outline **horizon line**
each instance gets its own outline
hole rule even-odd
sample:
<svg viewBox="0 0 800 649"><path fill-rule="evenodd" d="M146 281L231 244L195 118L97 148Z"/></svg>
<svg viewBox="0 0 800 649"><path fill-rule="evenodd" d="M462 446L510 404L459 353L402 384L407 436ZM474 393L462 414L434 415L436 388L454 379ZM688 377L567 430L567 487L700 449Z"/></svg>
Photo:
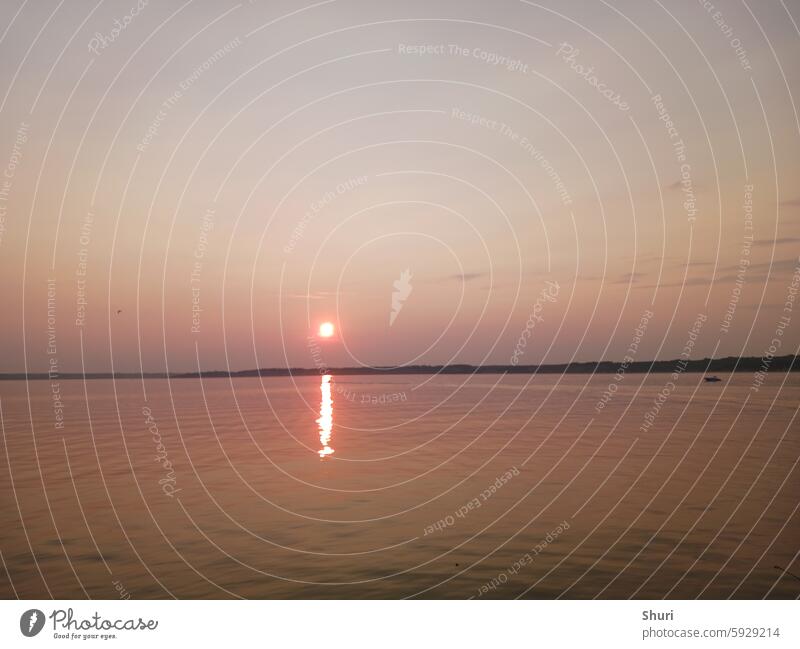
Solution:
<svg viewBox="0 0 800 649"><path fill-rule="evenodd" d="M636 361L575 361L567 363L526 365L504 364L475 365L462 363L442 365L373 366L257 368L241 370L202 370L195 372L171 372L167 371L145 372L15 372L0 373L0 380L90 379L169 378L215 378L303 376L324 375L425 374L509 374L566 373L584 374L626 372L639 373L692 372L703 372L800 371L797 355L789 354L781 356L730 356L717 358L656 360Z"/></svg>

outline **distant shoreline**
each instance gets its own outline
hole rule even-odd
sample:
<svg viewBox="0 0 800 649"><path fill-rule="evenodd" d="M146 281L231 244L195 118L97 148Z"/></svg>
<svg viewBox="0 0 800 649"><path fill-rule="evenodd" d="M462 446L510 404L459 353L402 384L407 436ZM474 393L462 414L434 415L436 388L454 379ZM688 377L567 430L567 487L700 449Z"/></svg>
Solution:
<svg viewBox="0 0 800 649"><path fill-rule="evenodd" d="M704 373L755 372L759 371L778 372L800 371L800 357L792 354L769 359L753 357L729 357L717 359L704 359L685 361L677 359L662 361L643 361L630 363L624 367L622 362L610 361L539 365L487 365L477 366L464 364L446 365L419 365L403 367L365 367L315 368L268 368L237 371L214 370L190 373L171 373L161 372L139 373L124 372L108 373L61 373L51 376L46 373L10 373L0 374L0 380L95 379L172 379L270 377L311 376L325 374L342 376L365 375L385 375L480 374L610 374L621 370L627 373L667 373L675 371L680 362L682 367L681 372Z"/></svg>

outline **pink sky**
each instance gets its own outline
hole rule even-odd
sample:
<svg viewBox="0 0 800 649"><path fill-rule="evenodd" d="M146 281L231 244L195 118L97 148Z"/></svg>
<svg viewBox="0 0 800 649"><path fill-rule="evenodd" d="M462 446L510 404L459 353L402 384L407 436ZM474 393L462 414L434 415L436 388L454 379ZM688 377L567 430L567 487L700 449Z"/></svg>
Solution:
<svg viewBox="0 0 800 649"><path fill-rule="evenodd" d="M693 1L670 6L632 2L586 8L584 3L336 2L301 11L290 1L236 5L199 1L174 16L175 7L149 3L111 40L114 27L136 4L131 0L95 9L42 5L19 15L0 43L0 115L0 267L4 281L0 341L1 372L46 371L54 356L60 371L139 371L214 369L314 365L307 339L323 320L335 322L338 334L322 346L327 364L509 363L522 334L527 340L520 364L623 358L645 313L652 312L636 360L678 357L698 313L708 315L693 356L762 355L778 335L782 353L797 353L800 313L786 306L800 265L800 133L795 96L800 85L800 38L782 5L720 2L718 20ZM555 284L558 293L542 301L542 291ZM17 9L1 7L7 25Z"/></svg>

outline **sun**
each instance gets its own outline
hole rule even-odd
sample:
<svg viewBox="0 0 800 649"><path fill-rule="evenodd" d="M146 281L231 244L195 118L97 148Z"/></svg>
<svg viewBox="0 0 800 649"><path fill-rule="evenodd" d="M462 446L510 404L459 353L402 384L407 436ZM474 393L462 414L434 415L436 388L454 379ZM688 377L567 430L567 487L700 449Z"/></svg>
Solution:
<svg viewBox="0 0 800 649"><path fill-rule="evenodd" d="M329 338L333 336L335 331L334 326L331 322L324 322L320 324L318 333L320 337L325 338Z"/></svg>

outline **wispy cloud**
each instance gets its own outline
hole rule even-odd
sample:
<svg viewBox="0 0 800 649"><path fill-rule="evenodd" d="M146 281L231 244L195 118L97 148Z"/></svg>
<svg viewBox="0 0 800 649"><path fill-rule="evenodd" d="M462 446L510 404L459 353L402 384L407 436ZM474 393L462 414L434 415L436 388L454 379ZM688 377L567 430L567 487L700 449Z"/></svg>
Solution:
<svg viewBox="0 0 800 649"><path fill-rule="evenodd" d="M485 272L475 272L471 273L455 274L448 277L447 279L451 279L466 282L483 277L487 276L489 274Z"/></svg>
<svg viewBox="0 0 800 649"><path fill-rule="evenodd" d="M336 293L327 291L320 291L322 292L304 293L291 293L283 296L289 299L318 300L333 297L344 294L343 292Z"/></svg>
<svg viewBox="0 0 800 649"><path fill-rule="evenodd" d="M710 284L712 280L711 278L696 277L694 278L689 278L684 281L664 282L657 285L641 285L637 288L654 288L657 286L658 288L679 287L688 287L706 285Z"/></svg>
<svg viewBox="0 0 800 649"><path fill-rule="evenodd" d="M640 279L647 275L644 273L633 272L629 273L622 274L617 280L611 283L622 284L639 283Z"/></svg>
<svg viewBox="0 0 800 649"><path fill-rule="evenodd" d="M677 191L682 189L682 180L676 180L675 182L663 186L665 190ZM703 187L697 182L692 182L691 186L695 194Z"/></svg>
<svg viewBox="0 0 800 649"><path fill-rule="evenodd" d="M797 257L792 258L775 260L771 262L767 262L752 264L748 267L748 271L765 270L773 272L788 271L794 270L800 263ZM731 271L740 269L738 264L723 267L719 270L726 271Z"/></svg>
<svg viewBox="0 0 800 649"><path fill-rule="evenodd" d="M800 238L796 237L780 237L782 238L770 239L758 240L753 243L754 246L761 246L763 247L791 243L800 243Z"/></svg>
<svg viewBox="0 0 800 649"><path fill-rule="evenodd" d="M778 274L794 271L800 264L797 258L775 260L771 264L767 262L748 265L744 278L747 283L763 282ZM708 285L712 283L717 284L725 284L737 281L740 277L738 271L740 270L739 265L730 265L719 268L721 274L714 277L693 277L683 281L677 281L663 282L657 285L659 288L678 287L686 287ZM655 288L656 285L640 285L636 288Z"/></svg>

